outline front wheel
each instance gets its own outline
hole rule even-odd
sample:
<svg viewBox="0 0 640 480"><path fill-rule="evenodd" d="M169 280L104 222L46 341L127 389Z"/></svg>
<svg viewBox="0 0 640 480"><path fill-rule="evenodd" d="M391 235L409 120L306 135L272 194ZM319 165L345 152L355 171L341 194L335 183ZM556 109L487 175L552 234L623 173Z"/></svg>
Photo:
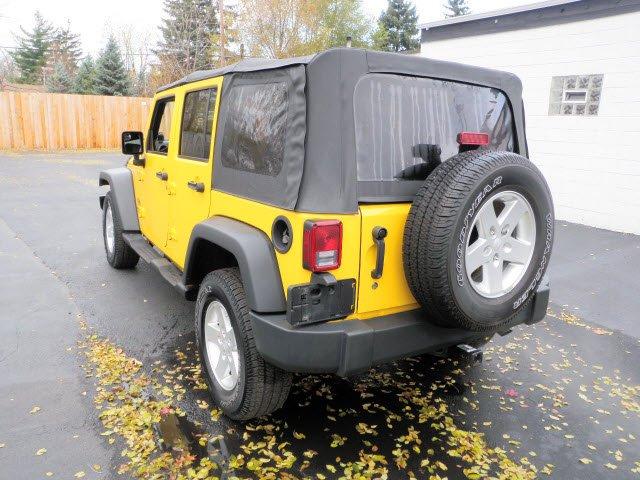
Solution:
<svg viewBox="0 0 640 480"><path fill-rule="evenodd" d="M139 260L139 255L124 241L122 223L117 211L114 207L112 193L110 190L106 195L104 200L102 221L104 246L108 263L114 268L119 269L129 269L135 267Z"/></svg>
<svg viewBox="0 0 640 480"><path fill-rule="evenodd" d="M282 370L266 362L256 348L244 290L238 268L228 268L211 272L205 277L200 286L195 311L195 325L196 335L203 373L213 399L227 416L233 419L243 421L269 414L282 406L287 398L292 383L292 374Z"/></svg>

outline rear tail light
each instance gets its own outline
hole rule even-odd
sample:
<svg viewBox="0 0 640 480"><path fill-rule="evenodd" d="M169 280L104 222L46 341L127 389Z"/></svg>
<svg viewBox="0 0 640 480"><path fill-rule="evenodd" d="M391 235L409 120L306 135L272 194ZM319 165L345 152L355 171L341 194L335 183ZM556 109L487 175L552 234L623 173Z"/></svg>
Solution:
<svg viewBox="0 0 640 480"><path fill-rule="evenodd" d="M342 222L334 220L308 221L305 222L303 240L303 267L314 272L318 272L336 269L340 266L341 259L342 239Z"/></svg>
<svg viewBox="0 0 640 480"><path fill-rule="evenodd" d="M489 144L489 136L487 133L473 132L460 132L457 136L457 143L461 145L483 146Z"/></svg>

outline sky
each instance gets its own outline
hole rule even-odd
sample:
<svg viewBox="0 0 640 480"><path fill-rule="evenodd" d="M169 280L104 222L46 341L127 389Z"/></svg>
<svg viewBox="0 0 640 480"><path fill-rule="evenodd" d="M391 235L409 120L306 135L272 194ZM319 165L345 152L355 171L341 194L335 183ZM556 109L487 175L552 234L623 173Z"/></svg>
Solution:
<svg viewBox="0 0 640 480"><path fill-rule="evenodd" d="M163 15L162 0L112 0L98 2L94 0L85 1L77 0L0 0L0 47L5 48L15 46L16 42L13 34L19 33L21 25L30 28L32 24L34 11L39 10L43 16L57 26L62 26L69 22L72 30L80 35L84 52L95 56L103 46L106 38L110 32L117 32L122 29L132 30L136 37L149 36L154 41L157 37L158 31L157 27ZM419 16L420 23L438 20L444 17L442 5L445 0L414 0ZM534 3L538 0L468 0L472 13L477 13L530 3ZM363 10L374 20L387 5L387 0L362 0ZM229 4L234 0L227 0Z"/></svg>

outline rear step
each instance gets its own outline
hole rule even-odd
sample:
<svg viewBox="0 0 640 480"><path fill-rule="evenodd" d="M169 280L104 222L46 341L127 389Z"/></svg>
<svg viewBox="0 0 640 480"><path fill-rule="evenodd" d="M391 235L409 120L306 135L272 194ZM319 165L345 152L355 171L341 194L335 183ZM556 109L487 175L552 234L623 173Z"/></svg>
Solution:
<svg viewBox="0 0 640 480"><path fill-rule="evenodd" d="M182 272L151 245L141 234L135 233L123 233L123 239L144 261L156 268L165 280L175 288L185 293L187 289L182 282Z"/></svg>

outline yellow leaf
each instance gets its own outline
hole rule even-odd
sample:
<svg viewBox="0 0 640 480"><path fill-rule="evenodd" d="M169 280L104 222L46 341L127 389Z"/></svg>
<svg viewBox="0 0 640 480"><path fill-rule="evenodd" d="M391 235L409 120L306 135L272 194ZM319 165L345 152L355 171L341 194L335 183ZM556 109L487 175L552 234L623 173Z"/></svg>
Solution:
<svg viewBox="0 0 640 480"><path fill-rule="evenodd" d="M30 411L29 413L32 414L34 414L40 411L42 409L38 406L34 406Z"/></svg>
<svg viewBox="0 0 640 480"><path fill-rule="evenodd" d="M604 465L606 467L613 470L617 469L617 466L613 464L609 463L608 463Z"/></svg>
<svg viewBox="0 0 640 480"><path fill-rule="evenodd" d="M305 434L294 431L293 434L294 438L298 439L299 440L304 439L306 438Z"/></svg>
<svg viewBox="0 0 640 480"><path fill-rule="evenodd" d="M591 464L592 462L592 460L588 458L580 458L579 461L584 464Z"/></svg>
<svg viewBox="0 0 640 480"><path fill-rule="evenodd" d="M47 452L46 448L42 448L36 451L36 455L40 456Z"/></svg>
<svg viewBox="0 0 640 480"><path fill-rule="evenodd" d="M80 478L86 477L85 476L85 472L83 471L79 471L73 475L75 476L73 477Z"/></svg>
<svg viewBox="0 0 640 480"><path fill-rule="evenodd" d="M335 466L331 465L332 464L327 464L326 467L326 469L333 473L336 473L336 469Z"/></svg>

